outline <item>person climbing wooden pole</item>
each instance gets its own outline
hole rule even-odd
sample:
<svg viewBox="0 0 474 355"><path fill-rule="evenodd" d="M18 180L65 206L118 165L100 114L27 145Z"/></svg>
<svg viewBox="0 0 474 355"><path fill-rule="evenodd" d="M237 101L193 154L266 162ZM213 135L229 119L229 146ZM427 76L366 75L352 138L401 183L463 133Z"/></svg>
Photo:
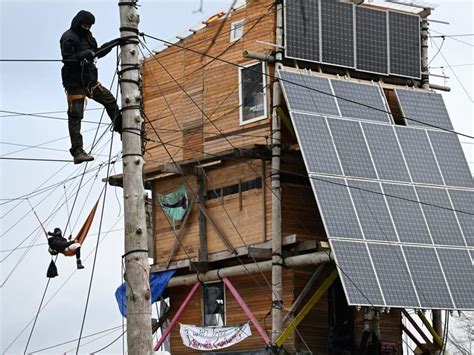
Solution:
<svg viewBox="0 0 474 355"><path fill-rule="evenodd" d="M140 109L141 99L139 88L140 73L138 43L138 29L139 17L137 11L137 0L119 1L120 16L121 48L121 69L119 73L122 96L122 110L123 124L122 128L123 162L124 215L125 229L125 250L124 259L127 289L126 294L128 314L127 319L127 336L128 354L133 355L137 354L144 355L152 354L151 310L149 276L147 236L145 205L145 193L143 183L143 170L144 160L142 154L142 146L141 135L143 120Z"/></svg>

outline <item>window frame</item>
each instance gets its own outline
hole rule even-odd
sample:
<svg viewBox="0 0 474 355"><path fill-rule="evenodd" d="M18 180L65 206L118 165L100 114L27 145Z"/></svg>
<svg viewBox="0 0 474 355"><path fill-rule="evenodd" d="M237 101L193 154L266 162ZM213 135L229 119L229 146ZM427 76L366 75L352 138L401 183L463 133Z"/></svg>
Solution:
<svg viewBox="0 0 474 355"><path fill-rule="evenodd" d="M236 21L235 21L231 23L230 37L230 41L231 43L236 41L243 37L243 33L245 21L244 19ZM236 28L238 28L238 27L242 29L242 31L239 37L236 37Z"/></svg>
<svg viewBox="0 0 474 355"><path fill-rule="evenodd" d="M223 319L223 323L222 327L227 325L227 316L226 295L226 289L225 285L223 281L212 281L210 282L206 282L201 286L202 298L201 296L202 310L202 325L206 327L207 326L216 326L214 325L207 325L206 322L206 309L205 302L206 304L205 296L206 298L205 288L206 286L214 284L220 284L222 288L223 292L223 313L224 311Z"/></svg>
<svg viewBox="0 0 474 355"><path fill-rule="evenodd" d="M241 126L265 119L268 117L268 104L267 81L267 66L265 62L261 61L256 61L258 62L253 62L246 65L243 65L238 68L239 92L239 121ZM262 81L264 101L263 104L264 111L262 115L246 120L243 119L243 95L242 74L243 70L256 65L259 64L262 66Z"/></svg>

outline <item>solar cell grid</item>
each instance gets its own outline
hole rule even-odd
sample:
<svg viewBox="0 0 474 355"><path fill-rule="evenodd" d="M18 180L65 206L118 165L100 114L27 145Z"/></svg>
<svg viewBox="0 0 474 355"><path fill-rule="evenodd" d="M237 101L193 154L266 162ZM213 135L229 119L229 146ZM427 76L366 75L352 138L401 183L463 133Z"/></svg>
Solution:
<svg viewBox="0 0 474 355"><path fill-rule="evenodd" d="M389 34L390 74L416 78L420 78L421 74L420 47L420 31L419 16L404 14L396 12L389 12Z"/></svg>
<svg viewBox="0 0 474 355"><path fill-rule="evenodd" d="M387 202L398 233L399 238L401 242L432 244L431 238L424 219L420 205L419 205L415 191L413 186L383 183L382 186L383 190L386 195Z"/></svg>
<svg viewBox="0 0 474 355"><path fill-rule="evenodd" d="M420 202L422 202L421 206L427 221L431 235L435 244L444 245L452 245L463 246L465 245L462 234L446 190L438 188L432 188L417 186L416 191Z"/></svg>
<svg viewBox="0 0 474 355"><path fill-rule="evenodd" d="M349 304L363 305L384 306L385 303L377 283L377 279L373 268L370 259L365 243L360 243L332 240L331 245L336 257L336 261L341 271L339 273L342 280Z"/></svg>
<svg viewBox="0 0 474 355"><path fill-rule="evenodd" d="M456 309L472 309L474 290L474 266L472 262L468 251L466 250L442 249L438 248L437 251L442 266L456 307Z"/></svg>
<svg viewBox="0 0 474 355"><path fill-rule="evenodd" d="M448 287L444 279L442 270L434 248L424 248L420 247L402 246L409 266L411 271L415 286L422 308L429 308L454 309L448 289Z"/></svg>
<svg viewBox="0 0 474 355"><path fill-rule="evenodd" d="M404 308L411 307L419 307L419 303L417 297L414 287L411 281L411 276L408 267L405 262L404 257L402 253L401 246L397 245L387 245L367 243L385 300L387 305L393 306L397 305Z"/></svg>
<svg viewBox="0 0 474 355"><path fill-rule="evenodd" d="M402 110L407 126L434 127L435 128L439 127L443 129L454 130L442 97L440 94L431 92L402 89L395 89L396 94Z"/></svg>
<svg viewBox="0 0 474 355"><path fill-rule="evenodd" d="M454 209L463 233L464 237L468 246L474 247L474 191L468 191L448 189L448 193L451 199Z"/></svg>
<svg viewBox="0 0 474 355"><path fill-rule="evenodd" d="M388 75L388 39L387 16L387 12L355 6L356 16L356 55L357 61L356 66L358 70Z"/></svg>
<svg viewBox="0 0 474 355"><path fill-rule="evenodd" d="M322 173L342 175L342 172L334 145L329 132L325 118L317 116L308 115L292 112L291 116L301 147L302 153L305 159L308 172L313 173Z"/></svg>
<svg viewBox="0 0 474 355"><path fill-rule="evenodd" d="M318 62L320 61L319 48L319 0L285 0L285 26L286 58L304 59Z"/></svg>
<svg viewBox="0 0 474 355"><path fill-rule="evenodd" d="M474 182L466 159L457 135L448 132L434 131L427 131L429 138L446 185L451 186L474 187Z"/></svg>
<svg viewBox="0 0 474 355"><path fill-rule="evenodd" d="M331 83L333 87L342 116L352 118L371 120L386 123L390 123L390 119L383 101L382 94L379 87L375 85L364 84L342 80L331 79Z"/></svg>
<svg viewBox="0 0 474 355"><path fill-rule="evenodd" d="M323 177L311 175L310 179L325 226L328 236L333 237L341 237L359 239L363 239L362 232L360 228L354 208L352 204L348 189L344 179Z"/></svg>
<svg viewBox="0 0 474 355"><path fill-rule="evenodd" d="M305 74L286 71L279 71L279 75L282 80L283 89L286 95L290 110L309 112L320 114L326 114L339 116L339 111L328 79L312 75Z"/></svg>
<svg viewBox="0 0 474 355"><path fill-rule="evenodd" d="M359 122L346 120L328 118L328 122L344 172L345 176L362 177L366 177L376 179L377 177Z"/></svg>
<svg viewBox="0 0 474 355"><path fill-rule="evenodd" d="M353 5L332 0L321 0L321 39L322 43L321 60L323 63L334 64L342 66L351 67L355 67L354 58L354 38Z"/></svg>
<svg viewBox="0 0 474 355"><path fill-rule="evenodd" d="M402 127L395 127L396 133L409 169L413 182L431 184L443 185L444 183L442 178L425 130Z"/></svg>
<svg viewBox="0 0 474 355"><path fill-rule="evenodd" d="M347 180L347 181L354 205L366 240L397 241L397 237L381 187L377 182L354 180Z"/></svg>
<svg viewBox="0 0 474 355"><path fill-rule="evenodd" d="M380 179L400 181L411 182L410 177L392 126L376 124L362 123L362 127L379 177Z"/></svg>

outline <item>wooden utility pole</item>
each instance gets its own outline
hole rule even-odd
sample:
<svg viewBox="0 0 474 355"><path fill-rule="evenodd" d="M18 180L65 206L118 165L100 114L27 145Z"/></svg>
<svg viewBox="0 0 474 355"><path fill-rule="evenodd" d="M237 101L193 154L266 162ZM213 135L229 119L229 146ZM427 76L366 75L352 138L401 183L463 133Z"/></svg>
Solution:
<svg viewBox="0 0 474 355"><path fill-rule="evenodd" d="M283 259L282 252L281 213L281 200L282 196L281 192L280 173L281 139L281 121L278 112L280 106L281 96L281 89L279 81L273 82L272 109L272 155L271 178L272 202L272 301L272 341L275 342L278 338L282 330L283 289L282 284L282 275ZM282 57L283 33L283 7L281 1L276 1L276 41L275 70L280 69Z"/></svg>
<svg viewBox="0 0 474 355"><path fill-rule="evenodd" d="M121 67L120 76L121 82L123 126L123 181L124 203L125 239L125 253L124 257L127 288L126 292L127 304L127 333L128 355L143 355L152 354L151 310L149 278L149 273L145 203L145 193L143 183L143 172L144 160L142 155L141 132L143 120L140 113L141 95L139 89L140 71L138 53L138 30L139 16L137 12L137 1L131 0L119 1L121 38L126 40L121 46Z"/></svg>

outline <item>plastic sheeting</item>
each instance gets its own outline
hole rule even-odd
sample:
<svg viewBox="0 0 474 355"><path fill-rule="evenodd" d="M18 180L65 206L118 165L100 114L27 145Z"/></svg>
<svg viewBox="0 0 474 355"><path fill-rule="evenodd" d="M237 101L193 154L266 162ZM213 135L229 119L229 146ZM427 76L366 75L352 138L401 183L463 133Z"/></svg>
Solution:
<svg viewBox="0 0 474 355"><path fill-rule="evenodd" d="M151 303L158 301L161 296L166 288L170 279L174 274L176 270L171 270L155 273L150 274ZM118 305L120 312L123 317L127 317L126 294L126 284L124 283L116 289L115 295Z"/></svg>

